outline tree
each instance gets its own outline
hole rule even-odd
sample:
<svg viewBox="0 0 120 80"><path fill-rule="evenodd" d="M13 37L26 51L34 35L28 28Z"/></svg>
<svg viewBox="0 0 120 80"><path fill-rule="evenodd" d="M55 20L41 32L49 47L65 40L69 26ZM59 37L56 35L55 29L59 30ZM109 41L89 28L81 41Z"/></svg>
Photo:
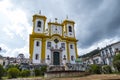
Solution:
<svg viewBox="0 0 120 80"><path fill-rule="evenodd" d="M120 54L118 54L114 56L113 62L119 60L120 60Z"/></svg>
<svg viewBox="0 0 120 80"><path fill-rule="evenodd" d="M8 71L8 78L17 78L20 74L20 73L19 69L15 68L9 68Z"/></svg>
<svg viewBox="0 0 120 80"><path fill-rule="evenodd" d="M10 64L12 65L8 65L6 68L6 70L10 69L11 68L15 68L19 69L19 66L17 65Z"/></svg>
<svg viewBox="0 0 120 80"><path fill-rule="evenodd" d="M4 74L5 71L4 70L3 66L1 64L0 67L0 80Z"/></svg>
<svg viewBox="0 0 120 80"><path fill-rule="evenodd" d="M0 51L2 51L2 48L0 46Z"/></svg>
<svg viewBox="0 0 120 80"><path fill-rule="evenodd" d="M21 73L22 78L23 77L27 77L30 76L30 71L28 70L22 70Z"/></svg>
<svg viewBox="0 0 120 80"><path fill-rule="evenodd" d="M113 63L114 68L119 72L120 72L120 54L118 54L114 56Z"/></svg>
<svg viewBox="0 0 120 80"><path fill-rule="evenodd" d="M120 60L117 60L113 62L114 67L119 73L120 71Z"/></svg>
<svg viewBox="0 0 120 80"><path fill-rule="evenodd" d="M45 66L41 66L40 68L35 68L34 72L35 74L35 76L40 76L45 74L43 73L47 71L47 66L43 65Z"/></svg>
<svg viewBox="0 0 120 80"><path fill-rule="evenodd" d="M47 66L41 66L41 70L40 68L41 72L41 75L44 75L44 72L48 71L47 70Z"/></svg>
<svg viewBox="0 0 120 80"><path fill-rule="evenodd" d="M102 72L106 74L112 73L112 70L110 66L109 65L106 65L102 66Z"/></svg>
<svg viewBox="0 0 120 80"><path fill-rule="evenodd" d="M36 69L34 70L35 76L40 76L41 74L41 73L40 69Z"/></svg>
<svg viewBox="0 0 120 80"><path fill-rule="evenodd" d="M100 74L101 72L101 67L99 65L93 64L91 66L90 64L89 72L93 74Z"/></svg>

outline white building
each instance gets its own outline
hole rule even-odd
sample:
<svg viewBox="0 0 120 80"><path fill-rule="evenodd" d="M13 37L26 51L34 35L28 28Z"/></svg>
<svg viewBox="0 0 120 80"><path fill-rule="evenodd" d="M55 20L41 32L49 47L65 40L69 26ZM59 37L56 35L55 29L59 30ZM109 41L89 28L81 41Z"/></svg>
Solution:
<svg viewBox="0 0 120 80"><path fill-rule="evenodd" d="M3 65L3 58L0 54L0 65Z"/></svg>
<svg viewBox="0 0 120 80"><path fill-rule="evenodd" d="M3 60L4 65L3 63L4 67L7 67L9 65L21 65L23 63L29 64L30 62L31 61L27 58L25 58L24 54L20 53L20 55L19 53L17 57L4 57Z"/></svg>
<svg viewBox="0 0 120 80"><path fill-rule="evenodd" d="M17 55L19 56L16 57L16 61L18 64L25 63L30 63L30 60L27 58L25 58L24 54L21 53Z"/></svg>
<svg viewBox="0 0 120 80"><path fill-rule="evenodd" d="M101 53L102 64L107 65L112 65L113 58L115 54L117 54L118 51L120 51L120 41L115 43L114 43L105 47L101 49L100 53Z"/></svg>
<svg viewBox="0 0 120 80"><path fill-rule="evenodd" d="M98 49L96 49L94 50L89 53L82 56L83 66L84 71L85 70L89 68L89 65L94 64L101 65L102 62L100 54L100 50Z"/></svg>
<svg viewBox="0 0 120 80"><path fill-rule="evenodd" d="M46 18L47 20L46 16L44 16L40 14L35 14L33 17L33 30L31 35L30 33L30 48L29 46L30 54L30 59L33 61L31 62L35 64L39 64L56 65L65 65L67 63L75 64L75 59L76 59L78 55L77 54L77 41L78 41L75 36L75 29L74 31L75 25L74 27L75 22L67 19L62 22L63 23L58 23L56 18L55 22L50 22L46 23ZM47 27L46 25L47 23Z"/></svg>
<svg viewBox="0 0 120 80"><path fill-rule="evenodd" d="M113 59L116 54L120 54L120 41L115 43L114 43L107 46L101 49L97 49L97 51L95 50L91 51L91 52L84 55L79 58L82 58L84 69L85 67L84 71L85 70L90 67L88 66L92 64L97 64L102 66L103 65L107 65L112 66L110 67L114 70L113 66L112 62L113 64Z"/></svg>

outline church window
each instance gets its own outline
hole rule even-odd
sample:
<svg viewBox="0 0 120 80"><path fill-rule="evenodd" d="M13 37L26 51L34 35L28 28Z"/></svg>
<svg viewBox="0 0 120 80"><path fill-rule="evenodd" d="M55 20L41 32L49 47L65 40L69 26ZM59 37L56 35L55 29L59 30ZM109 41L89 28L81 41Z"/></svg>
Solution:
<svg viewBox="0 0 120 80"><path fill-rule="evenodd" d="M73 27L69 26L69 32L72 32L72 28Z"/></svg>
<svg viewBox="0 0 120 80"><path fill-rule="evenodd" d="M57 32L57 27L56 30Z"/></svg>
<svg viewBox="0 0 120 80"><path fill-rule="evenodd" d="M72 33L69 34L72 35Z"/></svg>
<svg viewBox="0 0 120 80"><path fill-rule="evenodd" d="M72 62L74 60L74 56L72 54L71 58Z"/></svg>
<svg viewBox="0 0 120 80"><path fill-rule="evenodd" d="M37 23L37 27L40 27L41 29L41 21L38 21Z"/></svg>
<svg viewBox="0 0 120 80"><path fill-rule="evenodd" d="M47 60L50 60L49 55L47 55Z"/></svg>
<svg viewBox="0 0 120 80"><path fill-rule="evenodd" d="M40 31L40 29L37 30Z"/></svg>
<svg viewBox="0 0 120 80"><path fill-rule="evenodd" d="M73 49L73 45L71 43L70 48Z"/></svg>
<svg viewBox="0 0 120 80"><path fill-rule="evenodd" d="M54 42L57 43L60 41L57 39L55 39Z"/></svg>
<svg viewBox="0 0 120 80"><path fill-rule="evenodd" d="M47 48L50 48L51 46L51 42L47 42Z"/></svg>
<svg viewBox="0 0 120 80"><path fill-rule="evenodd" d="M66 60L66 55L64 55L63 60Z"/></svg>
<svg viewBox="0 0 120 80"><path fill-rule="evenodd" d="M39 46L40 44L38 40L36 43L36 46Z"/></svg>
<svg viewBox="0 0 120 80"><path fill-rule="evenodd" d="M65 49L65 43L61 43L61 48L64 49Z"/></svg>
<svg viewBox="0 0 120 80"><path fill-rule="evenodd" d="M39 58L39 54L36 54L35 57L36 60L40 59Z"/></svg>

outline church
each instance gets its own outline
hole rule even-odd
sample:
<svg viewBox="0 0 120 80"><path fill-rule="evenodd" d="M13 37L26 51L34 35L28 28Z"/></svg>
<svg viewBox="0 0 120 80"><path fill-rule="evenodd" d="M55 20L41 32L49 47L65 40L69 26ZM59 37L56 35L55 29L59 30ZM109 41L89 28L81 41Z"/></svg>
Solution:
<svg viewBox="0 0 120 80"><path fill-rule="evenodd" d="M32 32L29 36L29 47L30 59L31 59L33 64L39 64L56 65L65 65L67 63L75 64L75 61L78 56L77 49L77 41L78 41L75 36L75 25L74 27L75 22L71 20L66 19L64 20L60 23L57 21L57 17L52 23L52 21L46 22L47 17L43 15L39 14L35 14L34 16L33 14L33 28Z"/></svg>

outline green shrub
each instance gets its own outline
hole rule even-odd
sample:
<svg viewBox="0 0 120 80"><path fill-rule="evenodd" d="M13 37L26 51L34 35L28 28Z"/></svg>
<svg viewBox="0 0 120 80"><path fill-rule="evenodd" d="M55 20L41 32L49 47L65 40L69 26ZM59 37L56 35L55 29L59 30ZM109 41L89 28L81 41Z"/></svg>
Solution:
<svg viewBox="0 0 120 80"><path fill-rule="evenodd" d="M106 74L112 73L112 70L110 66L109 65L106 65L102 66L102 72Z"/></svg>
<svg viewBox="0 0 120 80"><path fill-rule="evenodd" d="M35 76L40 76L41 74L41 70L40 69L36 69L34 70Z"/></svg>
<svg viewBox="0 0 120 80"><path fill-rule="evenodd" d="M90 64L89 72L93 74L100 74L101 72L101 67L99 65L93 64L91 66Z"/></svg>
<svg viewBox="0 0 120 80"><path fill-rule="evenodd" d="M15 68L9 68L8 73L8 78L17 78L20 74L20 73L19 69Z"/></svg>
<svg viewBox="0 0 120 80"><path fill-rule="evenodd" d="M35 74L35 76L40 76L45 74L43 73L47 71L47 66L42 66L39 68L35 68L34 72Z"/></svg>
<svg viewBox="0 0 120 80"><path fill-rule="evenodd" d="M42 66L40 70L41 70L41 75L45 75L44 74L47 70L47 66Z"/></svg>
<svg viewBox="0 0 120 80"><path fill-rule="evenodd" d="M119 73L120 71L120 60L117 60L113 62L114 67Z"/></svg>
<svg viewBox="0 0 120 80"><path fill-rule="evenodd" d="M114 56L113 61L113 62L119 60L120 60L120 54L118 54Z"/></svg>
<svg viewBox="0 0 120 80"><path fill-rule="evenodd" d="M30 71L28 70L22 70L20 74L21 74L22 77L26 77L30 76Z"/></svg>
<svg viewBox="0 0 120 80"><path fill-rule="evenodd" d="M0 65L0 80L4 74L5 71L2 65Z"/></svg>
<svg viewBox="0 0 120 80"><path fill-rule="evenodd" d="M7 70L11 68L15 68L19 69L19 65L13 65L11 64L7 66L6 69Z"/></svg>
<svg viewBox="0 0 120 80"><path fill-rule="evenodd" d="M120 54L118 54L114 56L113 63L114 68L119 72L120 72Z"/></svg>

